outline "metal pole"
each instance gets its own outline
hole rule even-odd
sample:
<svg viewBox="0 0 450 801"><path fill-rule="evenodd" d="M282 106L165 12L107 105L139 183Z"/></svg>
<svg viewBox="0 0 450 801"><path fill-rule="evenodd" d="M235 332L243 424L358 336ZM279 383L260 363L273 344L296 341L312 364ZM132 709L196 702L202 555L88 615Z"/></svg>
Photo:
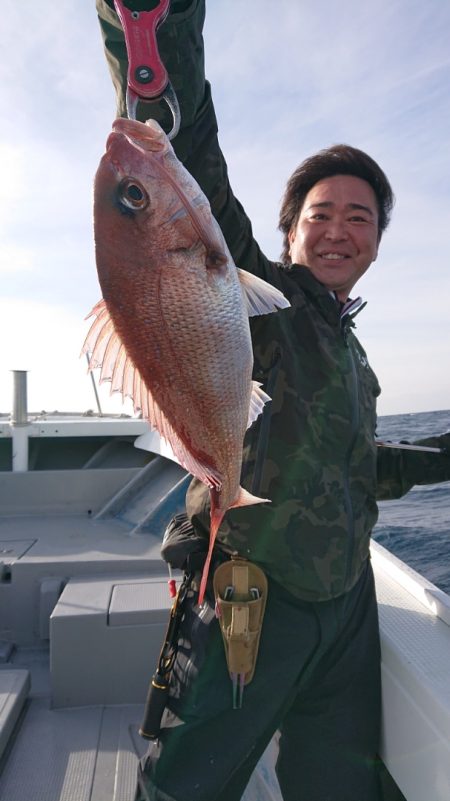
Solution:
<svg viewBox="0 0 450 801"><path fill-rule="evenodd" d="M13 425L26 425L28 421L27 402L27 371L17 370L13 370L13 407L11 421Z"/></svg>
<svg viewBox="0 0 450 801"><path fill-rule="evenodd" d="M27 371L17 370L13 371L13 409L11 417L12 431L12 468L13 472L24 472L28 470L28 421L27 398Z"/></svg>
<svg viewBox="0 0 450 801"><path fill-rule="evenodd" d="M98 411L100 415L101 417L102 415L102 411L98 394L94 376L92 371L90 369L90 375L94 392L96 400ZM86 352L86 357L88 365L89 368L90 366L90 358L88 352Z"/></svg>
<svg viewBox="0 0 450 801"><path fill-rule="evenodd" d="M402 443L395 443L380 441L376 441L376 445L379 447L384 447L394 449L399 449L415 451L420 452L439 453L441 454L445 453L445 449L441 448L432 447L424 446Z"/></svg>

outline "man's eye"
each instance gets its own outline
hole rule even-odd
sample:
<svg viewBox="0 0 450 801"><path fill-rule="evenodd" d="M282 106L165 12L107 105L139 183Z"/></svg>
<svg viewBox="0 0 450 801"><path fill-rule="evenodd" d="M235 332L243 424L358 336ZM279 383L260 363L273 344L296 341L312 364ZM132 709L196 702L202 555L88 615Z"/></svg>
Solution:
<svg viewBox="0 0 450 801"><path fill-rule="evenodd" d="M326 215L323 213L316 213L310 216L311 221L312 220L317 221L322 221L327 219Z"/></svg>

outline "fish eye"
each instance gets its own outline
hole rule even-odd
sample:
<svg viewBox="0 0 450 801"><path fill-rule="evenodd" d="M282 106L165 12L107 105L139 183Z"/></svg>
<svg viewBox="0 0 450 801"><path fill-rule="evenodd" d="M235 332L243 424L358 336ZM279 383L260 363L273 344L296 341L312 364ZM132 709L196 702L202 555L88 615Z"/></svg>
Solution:
<svg viewBox="0 0 450 801"><path fill-rule="evenodd" d="M145 189L140 182L135 179L129 178L124 178L119 185L118 191L120 202L125 206L133 210L141 210L147 207L149 203L149 196Z"/></svg>

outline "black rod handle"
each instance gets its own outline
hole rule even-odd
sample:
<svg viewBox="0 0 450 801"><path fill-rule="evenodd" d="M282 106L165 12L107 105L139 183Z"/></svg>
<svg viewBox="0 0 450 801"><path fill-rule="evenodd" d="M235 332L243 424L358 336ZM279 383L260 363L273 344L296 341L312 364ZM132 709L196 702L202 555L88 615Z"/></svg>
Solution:
<svg viewBox="0 0 450 801"><path fill-rule="evenodd" d="M162 715L167 704L169 689L169 683L156 672L151 681L149 688L145 705L143 721L139 730L139 734L146 739L153 740L158 738L160 732Z"/></svg>

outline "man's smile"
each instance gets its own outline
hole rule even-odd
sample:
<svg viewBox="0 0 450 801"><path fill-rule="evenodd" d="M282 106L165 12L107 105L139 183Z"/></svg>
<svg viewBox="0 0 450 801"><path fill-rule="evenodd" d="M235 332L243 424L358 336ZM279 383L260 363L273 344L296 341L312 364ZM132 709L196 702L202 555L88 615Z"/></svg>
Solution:
<svg viewBox="0 0 450 801"><path fill-rule="evenodd" d="M325 252L327 253L323 253L317 254L322 258L323 258L327 260L340 260L350 258L350 255L348 254L339 253L335 252Z"/></svg>

